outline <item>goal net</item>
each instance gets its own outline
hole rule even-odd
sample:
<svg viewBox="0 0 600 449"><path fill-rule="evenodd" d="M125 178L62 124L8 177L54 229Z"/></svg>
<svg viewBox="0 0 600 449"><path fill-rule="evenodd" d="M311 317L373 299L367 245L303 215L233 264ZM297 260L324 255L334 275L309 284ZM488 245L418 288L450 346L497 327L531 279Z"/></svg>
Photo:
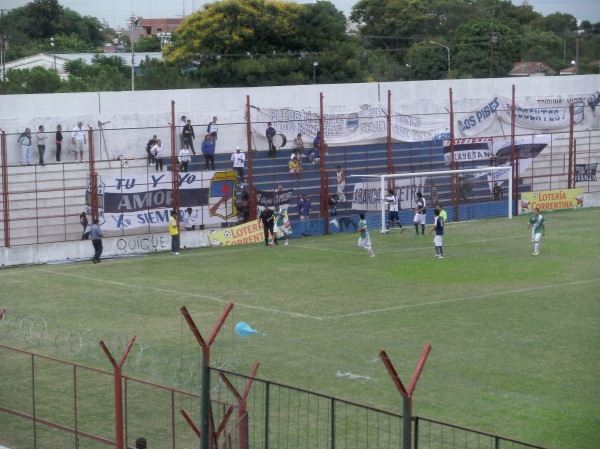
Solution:
<svg viewBox="0 0 600 449"><path fill-rule="evenodd" d="M371 219L370 225L373 229L380 227L382 232L386 232L386 223L389 206L386 198L390 189L398 199L400 222L403 226L412 226L418 191L422 193L427 205L427 223L432 222L434 210L440 203L447 213L447 221L456 222L505 217L512 219L512 203L510 199L512 190L512 166L454 170L378 175L370 175L350 176L358 179L354 186L352 209L369 213Z"/></svg>

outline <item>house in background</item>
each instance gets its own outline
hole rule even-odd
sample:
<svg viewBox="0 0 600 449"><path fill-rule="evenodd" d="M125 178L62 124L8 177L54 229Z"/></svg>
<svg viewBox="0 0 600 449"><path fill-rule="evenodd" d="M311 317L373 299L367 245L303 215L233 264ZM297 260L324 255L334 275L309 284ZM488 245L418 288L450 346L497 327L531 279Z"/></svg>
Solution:
<svg viewBox="0 0 600 449"><path fill-rule="evenodd" d="M508 74L509 76L514 77L548 76L552 76L559 75L559 71L555 69L547 64L542 62L518 62L514 64L513 68Z"/></svg>
<svg viewBox="0 0 600 449"><path fill-rule="evenodd" d="M92 64L92 60L96 53L80 53L64 54L60 53L54 54L40 53L38 54L15 60L5 63L5 70L16 69L31 69L35 67L42 67L48 70L56 70L62 79L66 79L68 75L65 70L65 64L70 61L81 59L88 65ZM146 58L162 60L162 53L158 52L140 52L135 54L135 61L134 70L138 74L140 61L142 61ZM117 54L97 53L108 56L120 56L123 60L126 66L131 67L131 56L126 53ZM0 72L0 79L2 75Z"/></svg>

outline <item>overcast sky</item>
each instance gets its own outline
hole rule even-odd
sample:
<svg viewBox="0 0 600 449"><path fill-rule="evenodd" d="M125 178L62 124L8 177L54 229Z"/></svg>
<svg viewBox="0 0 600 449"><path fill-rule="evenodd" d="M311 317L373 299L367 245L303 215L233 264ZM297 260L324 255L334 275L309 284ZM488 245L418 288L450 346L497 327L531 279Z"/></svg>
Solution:
<svg viewBox="0 0 600 449"><path fill-rule="evenodd" d="M106 20L114 28L124 27L127 18L133 14L146 18L164 18L181 17L189 14L211 0L75 0L59 0L60 4L73 10L83 15L87 15ZM568 13L580 20L588 20L593 23L600 22L600 0L529 0L529 4L538 12L545 16L555 12ZM352 7L359 0L332 0L333 4L348 16ZM26 5L31 0L1 0L0 8L8 9ZM515 4L521 4L523 0L511 0ZM299 1L300 4L306 1Z"/></svg>

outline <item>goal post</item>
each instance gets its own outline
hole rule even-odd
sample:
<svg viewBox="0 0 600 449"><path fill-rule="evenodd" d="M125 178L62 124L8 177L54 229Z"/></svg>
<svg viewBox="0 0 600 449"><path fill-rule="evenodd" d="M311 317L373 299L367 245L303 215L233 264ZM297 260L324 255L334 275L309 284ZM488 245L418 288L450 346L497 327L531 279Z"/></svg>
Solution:
<svg viewBox="0 0 600 449"><path fill-rule="evenodd" d="M507 165L498 167L483 167L471 169L448 170L377 175L349 175L350 178L358 178L353 197L353 209L381 213L381 232L386 232L387 206L385 199L388 189L392 189L399 199L400 221L404 226L412 225L417 192L421 192L426 200L428 221L431 222L436 205L441 203L447 213L449 222L455 222L504 217L512 219L513 214L511 196L513 187L512 166ZM364 200L369 195L371 200Z"/></svg>

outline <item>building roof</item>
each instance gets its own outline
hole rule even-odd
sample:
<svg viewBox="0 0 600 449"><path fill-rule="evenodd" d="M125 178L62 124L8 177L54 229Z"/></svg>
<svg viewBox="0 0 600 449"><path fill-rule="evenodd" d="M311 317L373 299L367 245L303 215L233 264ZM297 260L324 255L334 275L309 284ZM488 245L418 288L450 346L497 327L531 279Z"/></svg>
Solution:
<svg viewBox="0 0 600 449"><path fill-rule="evenodd" d="M558 70L555 69L547 64L543 62L518 62L514 64L513 69L509 72L508 76L550 76L559 74Z"/></svg>
<svg viewBox="0 0 600 449"><path fill-rule="evenodd" d="M85 64L91 65L93 57L97 54L104 54L108 56L120 56L123 60L126 66L131 67L131 53L72 53L68 54L58 53L54 54L42 53L37 54L5 63L5 70L14 69L31 69L35 67L42 67L49 70L56 69L62 79L68 76L64 67L67 62L82 59ZM134 68L138 68L141 61L146 58L162 60L162 53L158 52L135 52Z"/></svg>

